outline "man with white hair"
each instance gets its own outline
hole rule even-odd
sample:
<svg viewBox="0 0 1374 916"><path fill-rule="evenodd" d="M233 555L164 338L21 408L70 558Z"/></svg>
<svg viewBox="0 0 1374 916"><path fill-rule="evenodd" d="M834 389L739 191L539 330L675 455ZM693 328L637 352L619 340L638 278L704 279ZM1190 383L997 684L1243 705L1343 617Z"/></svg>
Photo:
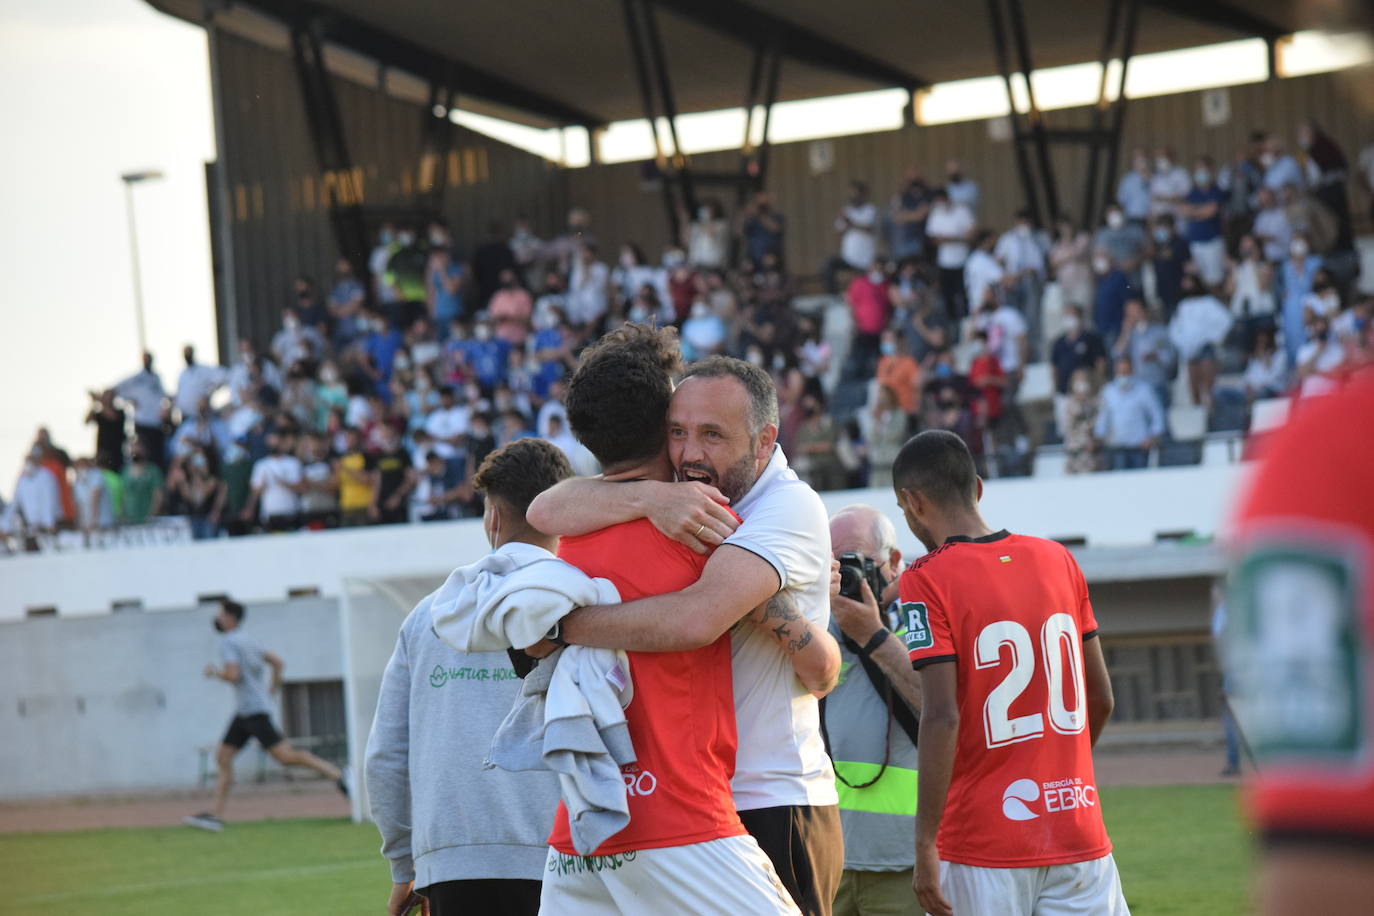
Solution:
<svg viewBox="0 0 1374 916"><path fill-rule="evenodd" d="M894 593L902 562L894 525L888 517L869 505L850 505L833 514L830 523L833 556L843 564L839 591L831 594L831 631L841 646L841 678L835 689L822 703L822 726L834 767L844 839L845 863L833 910L834 916L868 916L921 913L912 891L917 770L916 731L921 698L919 674L911 667L890 602L881 599Z"/></svg>

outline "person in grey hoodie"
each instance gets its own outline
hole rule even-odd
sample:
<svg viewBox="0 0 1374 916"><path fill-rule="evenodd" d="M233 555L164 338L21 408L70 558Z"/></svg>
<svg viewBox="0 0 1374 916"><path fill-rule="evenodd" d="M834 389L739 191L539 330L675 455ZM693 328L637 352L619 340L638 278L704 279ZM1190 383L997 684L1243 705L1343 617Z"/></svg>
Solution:
<svg viewBox="0 0 1374 916"><path fill-rule="evenodd" d="M482 766L496 730L518 696L520 683L506 652L462 653L445 644L432 629L432 594L421 601L402 625L394 653L385 671L365 760L365 779L373 817L383 837L382 854L391 861L392 881L387 913L401 916L426 899L431 916L471 912L507 916L534 916L538 911L548 838L560 793L553 771L510 772ZM517 541L555 551L558 539L536 531L524 518L529 503L540 491L573 474L562 452L544 440L523 438L489 454L474 477L474 485L486 494L484 529L493 548Z"/></svg>

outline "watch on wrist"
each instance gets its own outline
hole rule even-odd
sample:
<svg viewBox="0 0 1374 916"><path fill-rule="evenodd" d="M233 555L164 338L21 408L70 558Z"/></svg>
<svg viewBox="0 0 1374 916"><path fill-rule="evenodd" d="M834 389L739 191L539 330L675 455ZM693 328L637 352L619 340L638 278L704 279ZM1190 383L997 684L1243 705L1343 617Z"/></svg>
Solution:
<svg viewBox="0 0 1374 916"><path fill-rule="evenodd" d="M562 635L561 628L561 621L554 623L550 630L545 635L545 639L559 646L564 647L570 645Z"/></svg>

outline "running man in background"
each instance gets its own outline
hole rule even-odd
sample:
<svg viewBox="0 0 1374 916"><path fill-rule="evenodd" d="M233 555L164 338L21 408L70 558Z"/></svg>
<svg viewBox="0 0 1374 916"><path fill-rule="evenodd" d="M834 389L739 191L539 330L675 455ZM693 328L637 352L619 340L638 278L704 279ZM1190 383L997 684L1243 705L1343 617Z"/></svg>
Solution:
<svg viewBox="0 0 1374 916"><path fill-rule="evenodd" d="M990 529L977 509L983 488L966 445L954 433L927 430L907 442L893 465L894 488L909 528L930 552L911 566L899 582L909 659L921 673L923 704L921 722L914 890L929 916L994 913L1019 916L1093 913L1099 916L1125 916L1128 912L1101 814L1091 752L1113 708L1112 691L1084 578L1069 550L1056 542Z"/></svg>
<svg viewBox="0 0 1374 916"><path fill-rule="evenodd" d="M1352 419L1367 415L1374 400L1374 370L1365 368L1339 392L1301 401L1293 419L1267 444L1235 519L1227 622L1222 635L1223 657L1235 714L1258 764L1247 801L1261 836L1259 894L1262 914L1319 913L1328 916L1369 913L1374 894L1374 734L1370 722L1370 686L1374 673L1374 477L1369 462L1374 450L1374 425Z"/></svg>
<svg viewBox="0 0 1374 916"><path fill-rule="evenodd" d="M223 597L212 624L220 634L216 649L216 662L205 667L203 675L233 684L235 691L235 714L216 753L217 775L215 802L212 810L183 818L184 824L215 832L223 830L223 817L233 779L233 759L252 737L280 764L306 767L335 782L340 791L347 797L347 785L339 768L309 752L293 748L274 726L271 717L276 707L273 696L281 687L284 662L241 631L246 609L235 601Z"/></svg>
<svg viewBox="0 0 1374 916"><path fill-rule="evenodd" d="M505 651L462 653L445 643L434 631L431 608L438 591L421 600L403 623L384 676L363 768L371 812L383 839L382 853L390 863L393 884L387 906L388 916L403 916L425 899L430 916L479 913L495 916L535 916L539 910L548 836L559 797L558 782L552 770L513 772L483 765L495 733L520 694L520 682ZM538 532L524 518L532 497L573 473L561 451L544 440L523 438L488 454L472 481L486 498L484 529L494 550L514 541L556 551L558 539ZM447 671L479 670L489 678L448 678Z"/></svg>

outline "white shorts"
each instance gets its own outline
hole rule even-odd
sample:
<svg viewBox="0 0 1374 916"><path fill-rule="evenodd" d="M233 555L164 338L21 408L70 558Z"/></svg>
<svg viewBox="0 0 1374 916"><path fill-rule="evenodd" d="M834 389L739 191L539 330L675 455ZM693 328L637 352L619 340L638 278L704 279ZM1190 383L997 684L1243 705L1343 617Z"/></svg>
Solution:
<svg viewBox="0 0 1374 916"><path fill-rule="evenodd" d="M1076 863L1043 867L1019 868L980 867L942 861L940 868L941 890L958 916L1111 916L1130 916L1113 857L1109 854L1100 858Z"/></svg>
<svg viewBox="0 0 1374 916"><path fill-rule="evenodd" d="M801 914L754 837L747 834L683 846L651 849L591 857L567 856L550 847L543 876L540 916L583 916L587 914L683 914L719 914L725 916L740 914Z"/></svg>

